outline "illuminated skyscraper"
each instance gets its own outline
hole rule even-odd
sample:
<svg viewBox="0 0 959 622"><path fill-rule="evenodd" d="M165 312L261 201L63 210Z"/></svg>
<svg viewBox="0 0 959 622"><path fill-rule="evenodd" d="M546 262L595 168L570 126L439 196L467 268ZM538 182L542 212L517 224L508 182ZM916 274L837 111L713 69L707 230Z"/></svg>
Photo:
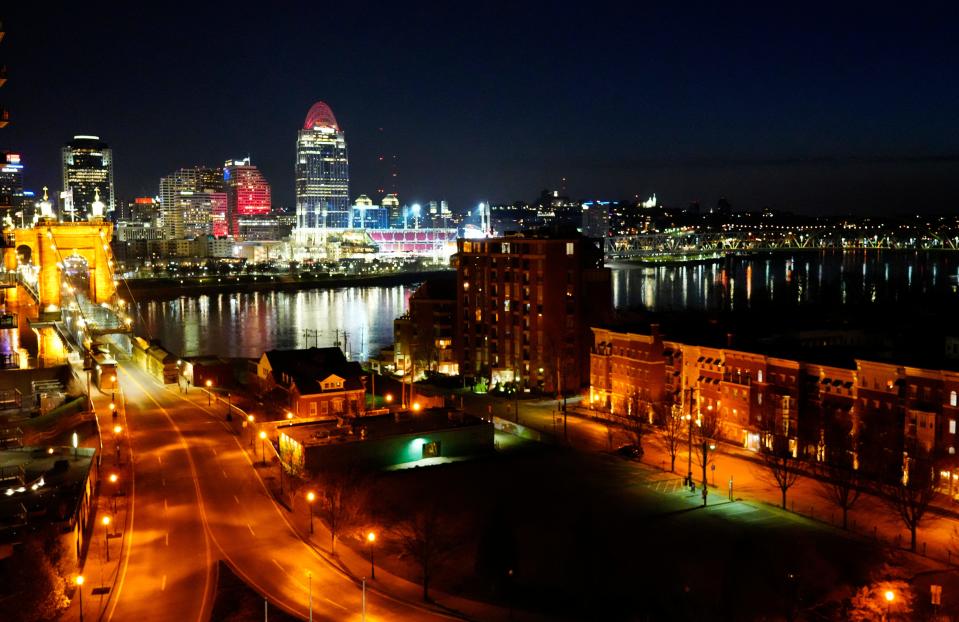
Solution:
<svg viewBox="0 0 959 622"><path fill-rule="evenodd" d="M317 102L309 110L302 129L298 133L295 175L296 179L296 197L297 237L300 242L307 243L313 234L325 229L349 227L350 221L349 177L347 152L344 132L340 129L330 107L323 102Z"/></svg>
<svg viewBox="0 0 959 622"><path fill-rule="evenodd" d="M72 194L73 217L77 219L85 219L95 199L95 194L98 190L100 199L105 205L107 212L113 212L115 205L114 180L112 149L97 136L77 135L62 148L63 190ZM64 218L69 218L72 214L64 214Z"/></svg>
<svg viewBox="0 0 959 622"><path fill-rule="evenodd" d="M22 201L23 193L23 183L22 164L18 153L0 153L0 217L13 216Z"/></svg>
<svg viewBox="0 0 959 622"><path fill-rule="evenodd" d="M227 192L227 226L229 235L239 235L239 218L246 216L259 216L268 215L271 210L271 188L257 167L251 164L249 157L239 160L227 160L224 165L223 174Z"/></svg>
<svg viewBox="0 0 959 622"><path fill-rule="evenodd" d="M180 239L212 234L218 236L227 235L227 195L223 170L218 168L192 167L182 168L171 174L161 178L159 191L163 233L164 239Z"/></svg>

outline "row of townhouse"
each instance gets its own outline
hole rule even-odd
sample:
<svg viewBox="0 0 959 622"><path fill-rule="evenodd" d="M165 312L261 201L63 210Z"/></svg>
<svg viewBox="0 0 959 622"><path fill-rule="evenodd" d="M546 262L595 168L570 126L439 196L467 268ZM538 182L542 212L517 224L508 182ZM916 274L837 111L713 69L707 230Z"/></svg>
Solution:
<svg viewBox="0 0 959 622"><path fill-rule="evenodd" d="M951 456L959 467L957 428L959 417L959 371L925 369L856 359L854 369L803 362L737 350L665 341L654 324L646 335L594 327L590 364L589 408L620 416L648 415L651 421L678 407L680 413L698 416L707 410L719 413L723 438L754 451L771 446L774 436L786 437L792 455L810 460L823 460L834 434L857 434L876 462L889 469L901 468L910 448L920 448L941 456Z"/></svg>

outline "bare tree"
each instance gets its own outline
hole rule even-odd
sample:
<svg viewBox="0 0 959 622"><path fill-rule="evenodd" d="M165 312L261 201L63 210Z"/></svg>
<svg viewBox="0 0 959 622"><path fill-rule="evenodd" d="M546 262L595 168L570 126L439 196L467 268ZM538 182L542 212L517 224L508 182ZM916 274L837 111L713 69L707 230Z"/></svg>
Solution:
<svg viewBox="0 0 959 622"><path fill-rule="evenodd" d="M364 504L366 487L362 477L356 471L335 469L327 472L321 479L321 491L318 497L318 514L330 530L331 542L331 554L335 554L335 546L337 538L346 530L355 523Z"/></svg>
<svg viewBox="0 0 959 622"><path fill-rule="evenodd" d="M721 419L719 413L709 407L706 411L702 412L694 427L696 460L702 470L702 488L703 506L707 504L708 489L707 468L714 460L714 455L721 429Z"/></svg>
<svg viewBox="0 0 959 622"><path fill-rule="evenodd" d="M648 415L651 406L646 402L639 399L638 394L634 391L631 397L631 402L626 420L625 429L629 441L637 447L642 453L642 447L643 437L645 433L645 424L643 417Z"/></svg>
<svg viewBox="0 0 959 622"><path fill-rule="evenodd" d="M887 501L900 517L902 521L910 532L911 540L910 545L911 551L916 551L917 543L917 531L925 515L934 496L938 482L937 473L934 462L928 453L920 450L915 457L909 459L907 475L900 481L886 484L883 491Z"/></svg>
<svg viewBox="0 0 959 622"><path fill-rule="evenodd" d="M855 457L858 453L859 436L853 433L853 428L840 422L825 431L826 443L824 460L817 468L817 472L821 479L820 486L823 497L842 511L842 529L848 529L848 513L860 498L864 482L857 466Z"/></svg>
<svg viewBox="0 0 959 622"><path fill-rule="evenodd" d="M683 437L684 421L681 412L681 406L678 404L674 404L670 412L665 416L662 438L663 445L670 457L671 463L671 472L675 472L675 463Z"/></svg>
<svg viewBox="0 0 959 622"><path fill-rule="evenodd" d="M454 543L454 539L442 515L436 502L432 502L418 511L413 517L402 523L396 531L396 539L403 554L409 557L419 566L421 571L424 601L429 601L429 586L434 574L451 552Z"/></svg>
<svg viewBox="0 0 959 622"><path fill-rule="evenodd" d="M798 468L798 460L794 458L788 447L788 439L782 436L776 436L773 443L773 447L762 453L763 465L781 492L782 509L787 509L787 491L794 486L800 477L800 472Z"/></svg>

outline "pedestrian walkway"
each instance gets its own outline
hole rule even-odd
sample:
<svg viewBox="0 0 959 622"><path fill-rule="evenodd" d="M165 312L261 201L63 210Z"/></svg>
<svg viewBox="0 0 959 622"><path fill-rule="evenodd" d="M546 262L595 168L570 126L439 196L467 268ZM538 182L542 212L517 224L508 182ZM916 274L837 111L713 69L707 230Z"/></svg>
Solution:
<svg viewBox="0 0 959 622"><path fill-rule="evenodd" d="M99 453L95 464L97 488L94 494L91 527L85 539L88 544L80 553L79 569L66 577L69 582L67 593L71 600L70 608L59 619L68 621L101 619L107 609L114 591L125 551L129 544L128 534L132 515L133 488L132 455L128 440L127 413L122 390L102 392L93 385L90 391L93 411L99 432L99 438L84 439L83 446L95 447ZM81 379L87 373L76 365L75 371ZM84 577L82 585L78 584L78 576ZM82 589L82 613L80 607Z"/></svg>

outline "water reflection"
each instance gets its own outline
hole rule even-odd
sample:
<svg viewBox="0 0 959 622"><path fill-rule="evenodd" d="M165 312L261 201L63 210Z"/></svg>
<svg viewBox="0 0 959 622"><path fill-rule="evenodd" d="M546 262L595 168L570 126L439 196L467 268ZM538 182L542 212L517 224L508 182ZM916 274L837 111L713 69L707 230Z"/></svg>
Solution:
<svg viewBox="0 0 959 622"><path fill-rule="evenodd" d="M615 307L644 307L657 311L680 310L739 310L771 305L894 303L934 297L957 298L955 278L939 278L942 271L949 276L959 271L959 254L882 251L819 252L809 251L734 258L710 263L658 266L620 266L613 269L613 294ZM736 287L737 281L745 283L745 287Z"/></svg>
<svg viewBox="0 0 959 622"><path fill-rule="evenodd" d="M380 349L392 343L392 320L405 312L411 288L407 286L388 286L258 293L204 295L165 301L153 301L140 304L138 323L141 332L159 339L171 351L186 356L209 354L238 357L257 357L265 350L328 346L337 341L346 346L355 360L363 360L378 353Z"/></svg>

